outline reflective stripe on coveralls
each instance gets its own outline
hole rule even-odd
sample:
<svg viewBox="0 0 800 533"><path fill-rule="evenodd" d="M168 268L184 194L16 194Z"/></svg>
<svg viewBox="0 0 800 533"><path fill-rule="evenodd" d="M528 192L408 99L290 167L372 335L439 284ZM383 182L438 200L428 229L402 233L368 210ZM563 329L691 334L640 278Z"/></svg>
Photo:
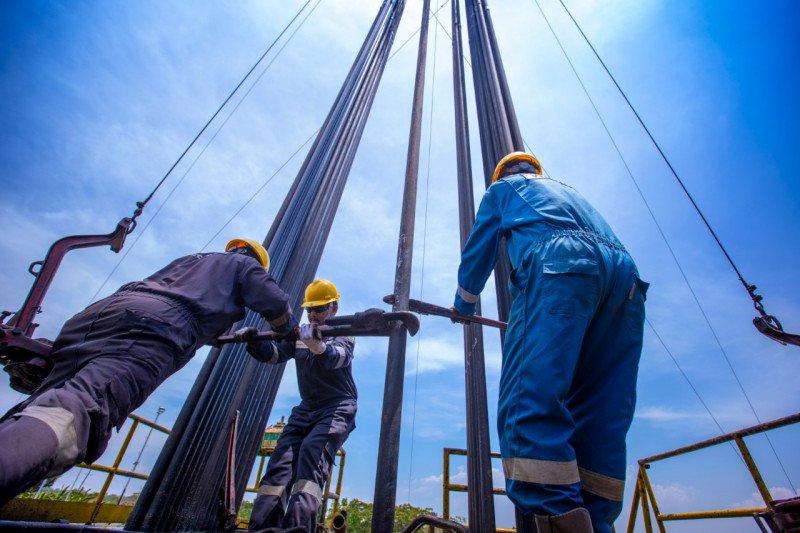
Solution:
<svg viewBox="0 0 800 533"><path fill-rule="evenodd" d="M347 353L344 347L340 346L333 348L337 354L337 360L333 368L338 369L345 365L348 361L347 357Z"/></svg>
<svg viewBox="0 0 800 533"><path fill-rule="evenodd" d="M552 461L523 458L504 458L503 463L505 478L534 483L560 485L576 483L580 480L577 463L576 461Z"/></svg>
<svg viewBox="0 0 800 533"><path fill-rule="evenodd" d="M271 496L279 497L282 496L285 490L285 486L265 485L261 485L258 489L257 493L260 495Z"/></svg>
<svg viewBox="0 0 800 533"><path fill-rule="evenodd" d="M579 468L581 482L583 490L610 500L622 502L623 498L625 480L603 475L583 468Z"/></svg>
<svg viewBox="0 0 800 533"><path fill-rule="evenodd" d="M299 480L293 485L291 493L292 496L299 493L305 493L315 498L318 502L321 501L322 495L322 489L318 484L311 480L303 479L304 480Z"/></svg>
<svg viewBox="0 0 800 533"><path fill-rule="evenodd" d="M458 286L458 294L464 301L468 303L473 304L477 303L478 299L479 299L479 295L473 294L468 291L462 287Z"/></svg>
<svg viewBox="0 0 800 533"><path fill-rule="evenodd" d="M58 475L75 464L82 452L78 446L74 415L69 411L61 407L33 405L29 405L17 415L22 416L27 416L38 419L48 425L55 434L58 441L58 448L52 468L48 471L48 476Z"/></svg>
<svg viewBox="0 0 800 533"><path fill-rule="evenodd" d="M521 458L503 458L504 475L508 479L542 484L565 485L580 482L583 490L610 500L623 501L624 484L625 480L603 475L584 468L579 468L576 461L549 461Z"/></svg>
<svg viewBox="0 0 800 533"><path fill-rule="evenodd" d="M273 343L272 348L272 354L270 358L269 359L265 359L264 362L271 364L276 364L279 362L280 354L278 348Z"/></svg>

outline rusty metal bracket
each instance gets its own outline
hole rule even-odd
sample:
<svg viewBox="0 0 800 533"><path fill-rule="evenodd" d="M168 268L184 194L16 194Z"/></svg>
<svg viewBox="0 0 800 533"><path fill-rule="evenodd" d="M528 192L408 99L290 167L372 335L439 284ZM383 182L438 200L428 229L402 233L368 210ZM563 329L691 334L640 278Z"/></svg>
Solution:
<svg viewBox="0 0 800 533"><path fill-rule="evenodd" d="M38 324L33 321L36 315L41 312L41 304L63 258L67 252L74 249L107 245L116 253L122 249L126 236L132 231L136 224L131 218L123 218L117 225L116 229L109 234L68 236L56 241L50 248L44 260L32 262L28 270L36 279L22 307L5 324L3 320L12 313L4 312L0 317L0 363L10 375L11 387L20 392L29 393L33 391L49 372L52 367L50 356L52 342L47 339L35 339L31 338Z"/></svg>
<svg viewBox="0 0 800 533"><path fill-rule="evenodd" d="M129 218L123 218L118 224L115 230L109 234L95 235L79 235L65 237L55 242L50 248L44 260L31 263L29 271L36 279L21 309L5 325L20 328L25 336L30 337L38 324L33 323L33 319L37 313L41 312L41 303L64 256L71 250L75 249L107 245L115 252L119 252L122 248L126 237L133 228L134 222Z"/></svg>
<svg viewBox="0 0 800 533"><path fill-rule="evenodd" d="M800 346L800 335L785 332L780 324L774 316L767 315L753 318L753 323L760 333L784 345L790 344Z"/></svg>
<svg viewBox="0 0 800 533"><path fill-rule="evenodd" d="M781 323L777 317L766 312L763 303L763 296L755 292L758 288L754 285L746 283L742 280L753 302L754 307L760 316L754 318L753 323L760 333L784 345L790 344L800 346L800 335L785 332Z"/></svg>

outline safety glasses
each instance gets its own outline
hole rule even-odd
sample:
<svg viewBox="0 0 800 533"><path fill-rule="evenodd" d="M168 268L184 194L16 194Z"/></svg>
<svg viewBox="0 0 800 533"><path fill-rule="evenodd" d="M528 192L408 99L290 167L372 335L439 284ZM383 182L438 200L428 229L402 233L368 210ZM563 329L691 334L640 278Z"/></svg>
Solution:
<svg viewBox="0 0 800 533"><path fill-rule="evenodd" d="M306 313L322 313L328 310L330 306L330 303L326 304L325 304L317 306L310 306L305 308Z"/></svg>

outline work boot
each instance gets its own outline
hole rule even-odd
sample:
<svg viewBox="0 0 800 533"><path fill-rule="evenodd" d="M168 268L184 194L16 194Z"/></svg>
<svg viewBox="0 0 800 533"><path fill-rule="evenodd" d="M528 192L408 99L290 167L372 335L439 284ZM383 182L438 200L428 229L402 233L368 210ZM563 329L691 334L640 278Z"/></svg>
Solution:
<svg viewBox="0 0 800 533"><path fill-rule="evenodd" d="M535 515L535 521L539 533L593 533L593 528L589 512L584 508L580 507L560 515Z"/></svg>

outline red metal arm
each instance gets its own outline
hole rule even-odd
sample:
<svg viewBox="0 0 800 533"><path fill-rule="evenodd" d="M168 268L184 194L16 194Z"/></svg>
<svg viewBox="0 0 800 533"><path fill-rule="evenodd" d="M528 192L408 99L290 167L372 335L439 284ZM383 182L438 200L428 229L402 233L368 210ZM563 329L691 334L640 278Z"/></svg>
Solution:
<svg viewBox="0 0 800 533"><path fill-rule="evenodd" d="M63 258L67 252L74 249L99 246L108 244L114 252L119 252L123 246L126 235L132 231L132 218L123 218L112 233L100 235L80 235L65 237L55 242L50 248L44 260L31 263L29 270L37 279L34 283L22 307L9 321L7 325L18 329L25 335L30 337L37 326L33 321L36 315L41 309L41 303L48 289ZM40 269L36 270L37 265Z"/></svg>

